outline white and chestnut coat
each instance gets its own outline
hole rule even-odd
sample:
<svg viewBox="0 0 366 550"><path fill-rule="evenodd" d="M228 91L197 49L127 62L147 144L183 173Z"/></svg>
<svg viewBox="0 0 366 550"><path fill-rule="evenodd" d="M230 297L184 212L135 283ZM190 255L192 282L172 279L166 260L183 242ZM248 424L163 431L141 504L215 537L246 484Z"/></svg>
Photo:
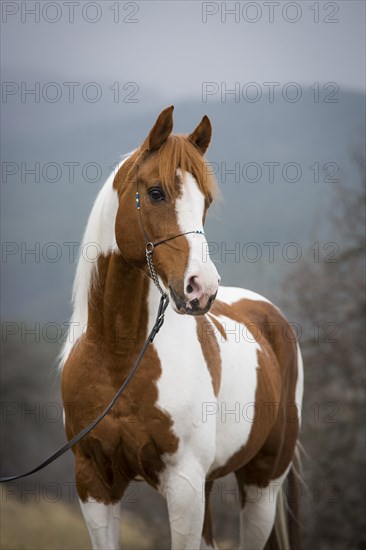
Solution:
<svg viewBox="0 0 366 550"><path fill-rule="evenodd" d="M148 350L135 375L110 414L84 439L75 447L77 489L94 548L119 549L120 515L119 502L130 481L140 476L167 498L173 549L214 548L208 497L213 480L232 472L236 473L242 501L240 547L247 550L264 548L274 524L277 493L291 466L297 441L303 386L301 355L291 328L278 309L263 297L244 289L219 287L219 277L214 265L207 256L207 241L202 233L191 233L166 242L155 249L153 259L161 283L170 295L171 306L166 313L165 324ZM206 116L190 136L172 135L172 106L162 112L143 145L121 163L118 173L109 178L100 192L89 219L83 244L96 243L100 252L94 266L81 254L74 287L73 329L63 351L62 389L65 411L65 429L69 439L92 421L111 400L132 367L155 320L160 294L148 274L145 256L145 233L152 242L195 230L202 232L206 211L215 194L215 186L203 157L211 138L211 124ZM258 499L245 499L248 485L259 487ZM136 181L140 196L140 214L136 207Z"/></svg>

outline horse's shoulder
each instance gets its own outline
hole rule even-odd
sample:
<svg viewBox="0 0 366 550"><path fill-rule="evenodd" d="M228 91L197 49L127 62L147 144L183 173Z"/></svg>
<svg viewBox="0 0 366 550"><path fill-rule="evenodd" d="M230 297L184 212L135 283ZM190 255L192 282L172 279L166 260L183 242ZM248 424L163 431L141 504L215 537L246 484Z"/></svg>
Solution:
<svg viewBox="0 0 366 550"><path fill-rule="evenodd" d="M220 286L218 291L217 298L218 300L223 301L227 303L234 303L241 299L245 299L262 302L271 303L268 299L256 292L244 288L238 287Z"/></svg>
<svg viewBox="0 0 366 550"><path fill-rule="evenodd" d="M220 287L217 298L209 313L219 320L225 318L230 319L236 323L240 323L246 326L253 336L255 340L262 344L266 341L278 357L286 355L293 357L297 355L296 346L296 336L292 327L278 307L261 295L251 291L239 288L225 287Z"/></svg>
<svg viewBox="0 0 366 550"><path fill-rule="evenodd" d="M285 318L279 309L273 303L263 296L255 292L243 288L227 287L220 287L217 298L210 311L213 315L222 316L226 316L238 322L242 322L246 324L255 320L274 319L280 319L285 322Z"/></svg>

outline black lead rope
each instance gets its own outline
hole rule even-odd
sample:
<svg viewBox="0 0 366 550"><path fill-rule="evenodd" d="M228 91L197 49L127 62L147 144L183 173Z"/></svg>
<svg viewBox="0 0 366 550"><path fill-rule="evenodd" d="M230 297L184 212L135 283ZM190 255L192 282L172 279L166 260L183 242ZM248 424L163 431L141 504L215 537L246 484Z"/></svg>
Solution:
<svg viewBox="0 0 366 550"><path fill-rule="evenodd" d="M0 483L12 481L26 477L41 470L56 460L79 442L100 423L113 407L124 390L130 382L138 367L150 343L152 343L157 333L158 333L164 322L164 315L169 302L168 296L166 294L161 296L158 312L155 323L133 367L122 385L110 403L106 408L96 419L64 445L44 461L33 469L25 473L13 476L3 477L0 478Z"/></svg>
<svg viewBox="0 0 366 550"><path fill-rule="evenodd" d="M205 235L201 230L190 231L167 238L154 243L149 240L143 224L140 208L140 198L138 186L138 164L136 167L136 204L142 229L146 243L146 256L149 272L152 279L161 294L160 302L158 312L155 323L133 367L122 385L108 406L96 419L43 462L28 472L14 476L0 477L0 483L12 481L26 477L41 470L56 460L79 442L99 424L110 411L132 378L138 367L149 345L154 339L164 322L164 315L170 299L160 285L152 258L155 247L178 237L194 233Z"/></svg>

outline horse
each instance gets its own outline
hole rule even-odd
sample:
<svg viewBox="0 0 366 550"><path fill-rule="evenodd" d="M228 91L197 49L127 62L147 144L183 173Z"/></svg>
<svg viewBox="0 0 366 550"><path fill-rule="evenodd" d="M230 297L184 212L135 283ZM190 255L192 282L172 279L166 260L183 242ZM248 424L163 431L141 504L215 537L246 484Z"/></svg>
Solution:
<svg viewBox="0 0 366 550"><path fill-rule="evenodd" d="M170 303L165 315L165 324L148 349L132 379L110 413L74 448L76 485L81 507L94 549L118 549L120 544L120 502L130 482L142 478L167 500L172 550L215 548L210 508L210 496L213 482L230 473L235 473L240 496L240 549L259 550L277 542L277 548L289 548L288 532L296 532L287 523L283 511L284 479L288 478L293 487L303 385L303 370L300 349L290 325L278 308L265 298L249 290L220 286L220 277L208 253L209 248L203 229L207 210L219 191L205 156L213 130L206 115L190 135L173 134L173 105L162 111L141 146L123 159L101 188L90 214L82 243L82 251L92 242L98 252L94 263L82 252L78 262L73 290L72 338L68 338L62 352L62 390L65 431L69 440L91 422L110 401L131 370L155 319L161 291L169 295ZM248 491L255 487L256 498L248 498Z"/></svg>

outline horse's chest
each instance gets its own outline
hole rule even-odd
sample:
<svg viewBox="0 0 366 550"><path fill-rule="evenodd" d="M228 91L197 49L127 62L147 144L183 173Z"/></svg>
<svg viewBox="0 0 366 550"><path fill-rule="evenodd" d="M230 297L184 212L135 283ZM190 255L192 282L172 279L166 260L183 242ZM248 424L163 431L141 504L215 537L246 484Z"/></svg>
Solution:
<svg viewBox="0 0 366 550"><path fill-rule="evenodd" d="M189 317L174 316L166 323L164 332L160 333L153 343L161 365L161 373L156 383L158 392L156 406L168 414L172 421L172 430L180 442L178 446L189 445L203 455L207 455L207 459L212 465L211 470L226 464L230 458L247 444L253 431L257 430L258 425L255 421L258 381L258 353L262 353L262 348L256 341L243 338L244 331L239 331L242 337L238 338L238 323L225 317L226 336L222 337L219 333ZM271 401L274 397L268 394L266 398ZM179 328L174 324L176 318L179 322ZM200 335L200 327L204 334ZM217 378L219 383L214 383Z"/></svg>
<svg viewBox="0 0 366 550"><path fill-rule="evenodd" d="M161 374L156 383L158 394L156 406L166 412L172 418L172 430L179 440L181 445L186 443L192 445L200 440L203 453L205 444L211 449L213 447L214 429L203 422L203 408L205 403L212 403L216 401L211 377L202 349L197 337L197 327L194 319L185 318L181 322L182 330L177 332L168 322L165 326L167 329L155 339L154 344L161 366Z"/></svg>
<svg viewBox="0 0 366 550"><path fill-rule="evenodd" d="M219 319L225 324L225 337L217 335L220 350L221 364L221 377L217 403L214 407L207 406L204 412L204 421L216 425L216 445L215 458L210 470L213 471L228 464L229 460L240 451L242 458L250 454L253 450L258 451L271 424L272 420L266 421L267 407L280 399L277 392L279 372L275 372L275 364L272 353L268 345L263 342L257 342L244 323L240 323L223 316ZM265 360L260 364L260 356L265 356Z"/></svg>
<svg viewBox="0 0 366 550"><path fill-rule="evenodd" d="M211 470L223 465L241 448L245 446L249 439L253 426L253 416L256 405L257 373L258 364L257 353L259 347L257 343L251 343L240 341L236 338L236 328L227 320L227 331L226 338L218 338L219 342L221 359L221 377L217 403L215 407L207 406L204 411L204 421L209 424L214 422L216 429L216 444L215 459Z"/></svg>

